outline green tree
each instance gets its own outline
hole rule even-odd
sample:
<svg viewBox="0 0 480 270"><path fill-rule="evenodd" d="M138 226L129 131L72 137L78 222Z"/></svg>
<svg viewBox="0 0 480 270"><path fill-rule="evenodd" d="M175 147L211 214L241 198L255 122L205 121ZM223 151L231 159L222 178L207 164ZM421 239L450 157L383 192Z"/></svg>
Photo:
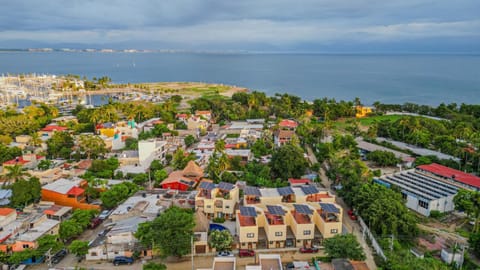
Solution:
<svg viewBox="0 0 480 270"><path fill-rule="evenodd" d="M37 240L38 246L36 252L38 256L43 256L46 252L50 250L51 253L55 253L61 250L64 246L62 242L58 240L59 236L57 235L44 235Z"/></svg>
<svg viewBox="0 0 480 270"><path fill-rule="evenodd" d="M195 154L191 153L189 153L186 155L184 151L182 149L178 149L175 153L173 157L172 166L177 170L185 168L185 167L190 160L194 160L196 159Z"/></svg>
<svg viewBox="0 0 480 270"><path fill-rule="evenodd" d="M45 171L46 170L50 169L51 165L52 167L53 162L50 160L41 160L37 166L38 169L41 170Z"/></svg>
<svg viewBox="0 0 480 270"><path fill-rule="evenodd" d="M143 270L167 270L167 268L164 264L151 262L145 263L142 267Z"/></svg>
<svg viewBox="0 0 480 270"><path fill-rule="evenodd" d="M107 151L105 143L100 137L93 135L80 135L79 137L78 144L80 151L84 153L85 154L87 159L93 158L97 158L104 155Z"/></svg>
<svg viewBox="0 0 480 270"><path fill-rule="evenodd" d="M59 234L60 239L64 240L65 241L69 240L81 234L83 231L82 225L77 222L78 221L72 220L67 220L60 223Z"/></svg>
<svg viewBox="0 0 480 270"><path fill-rule="evenodd" d="M19 252L15 252L9 257L8 262L11 264L20 264L20 263L33 257L36 255L36 251L32 249L26 249Z"/></svg>
<svg viewBox="0 0 480 270"><path fill-rule="evenodd" d="M20 148L16 147L9 147L1 143L0 144L0 164L2 164L7 161L14 159L22 155L22 151Z"/></svg>
<svg viewBox="0 0 480 270"><path fill-rule="evenodd" d="M394 154L392 152L377 150L371 152L366 155L367 160L373 161L375 163L379 166L383 167L388 166L394 166L399 163L400 159L396 158Z"/></svg>
<svg viewBox="0 0 480 270"><path fill-rule="evenodd" d="M168 177L168 174L165 169L163 169L155 171L154 175L154 179L157 184L161 183L162 181Z"/></svg>
<svg viewBox="0 0 480 270"><path fill-rule="evenodd" d="M69 245L68 249L71 253L75 254L77 257L81 257L85 256L88 252L89 247L88 245L88 241L75 240Z"/></svg>
<svg viewBox="0 0 480 270"><path fill-rule="evenodd" d="M102 202L103 206L108 209L112 209L113 208L139 190L138 186L132 183L128 182L123 182L123 183L115 185L106 191L102 193L100 197Z"/></svg>
<svg viewBox="0 0 480 270"><path fill-rule="evenodd" d="M220 251L231 250L231 249L233 242L233 238L229 231L227 230L219 231L221 230L214 230L210 232L209 241L209 243L210 247L214 248L218 251Z"/></svg>
<svg viewBox="0 0 480 270"><path fill-rule="evenodd" d="M187 135L184 139L185 144L188 148L189 147L194 144L196 140L194 136L190 135Z"/></svg>
<svg viewBox="0 0 480 270"><path fill-rule="evenodd" d="M347 258L353 260L358 260L362 261L366 258L362 248L353 234L347 234L345 235L335 235L334 237L325 239L324 242L325 252L329 257L334 258Z"/></svg>
<svg viewBox="0 0 480 270"><path fill-rule="evenodd" d="M472 230L474 234L479 232L480 214L480 192L470 190L460 189L453 199L455 205L455 209L461 211L465 211L469 218L474 220L474 226Z"/></svg>
<svg viewBox="0 0 480 270"><path fill-rule="evenodd" d="M282 146L273 153L272 158L270 164L273 176L278 177L283 179L294 178L298 178L305 173L307 166L307 162L304 157L304 154L301 148L290 144L285 144L287 145Z"/></svg>
<svg viewBox="0 0 480 270"><path fill-rule="evenodd" d="M158 247L162 257L173 256L181 257L191 252L191 237L193 237L193 229L195 225L193 214L190 212L177 207L171 207L154 220L153 221L140 224L135 236L145 246L151 246L154 241L156 247Z"/></svg>
<svg viewBox="0 0 480 270"><path fill-rule="evenodd" d="M69 158L72 151L73 145L74 147L74 142L73 138L69 133L65 132L55 132L52 137L48 140L47 141L48 150L47 151L49 157L56 158L62 158L67 159Z"/></svg>
<svg viewBox="0 0 480 270"><path fill-rule="evenodd" d="M478 257L480 257L480 233L476 232L478 233L471 233L468 241L470 245L470 247L474 254Z"/></svg>
<svg viewBox="0 0 480 270"><path fill-rule="evenodd" d="M41 195L41 185L39 179L35 177L32 177L28 180L24 180L22 179L15 182L12 186L12 195L10 204L15 208L23 208L27 205L36 201L40 199Z"/></svg>
<svg viewBox="0 0 480 270"><path fill-rule="evenodd" d="M25 171L21 165L14 165L12 166L6 166L5 168L7 172L5 176L8 182L12 182L10 181L16 182L20 180L23 180L25 177L31 175Z"/></svg>

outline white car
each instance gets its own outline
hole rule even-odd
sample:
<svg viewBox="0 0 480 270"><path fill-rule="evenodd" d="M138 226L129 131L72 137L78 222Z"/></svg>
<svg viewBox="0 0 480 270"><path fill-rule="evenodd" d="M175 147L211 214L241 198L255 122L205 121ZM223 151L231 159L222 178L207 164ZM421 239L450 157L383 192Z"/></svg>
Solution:
<svg viewBox="0 0 480 270"><path fill-rule="evenodd" d="M105 211L102 211L98 217L99 219L104 220L108 218L111 212L112 211L107 210L103 210Z"/></svg>
<svg viewBox="0 0 480 270"><path fill-rule="evenodd" d="M217 256L222 257L228 257L235 256L229 251L219 251L221 252L217 252Z"/></svg>

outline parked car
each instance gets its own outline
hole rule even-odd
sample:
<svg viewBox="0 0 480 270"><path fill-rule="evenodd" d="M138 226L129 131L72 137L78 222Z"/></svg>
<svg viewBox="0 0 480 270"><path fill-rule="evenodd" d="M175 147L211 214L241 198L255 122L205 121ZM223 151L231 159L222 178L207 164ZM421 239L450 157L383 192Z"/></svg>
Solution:
<svg viewBox="0 0 480 270"><path fill-rule="evenodd" d="M116 256L113 261L113 263L115 266L119 265L126 264L130 265L133 264L134 260L132 257L120 256Z"/></svg>
<svg viewBox="0 0 480 270"><path fill-rule="evenodd" d="M52 256L51 263L54 264L58 264L67 254L67 250L65 249L63 249L59 251Z"/></svg>
<svg viewBox="0 0 480 270"><path fill-rule="evenodd" d="M251 257L255 256L255 251L247 249L240 249L238 255L239 253L239 257Z"/></svg>
<svg viewBox="0 0 480 270"><path fill-rule="evenodd" d="M93 218L90 223L88 227L91 229L95 229L97 227L101 224L103 220L97 217L95 218Z"/></svg>
<svg viewBox="0 0 480 270"><path fill-rule="evenodd" d="M108 218L111 212L110 210L103 210L98 217L99 219L104 220Z"/></svg>
<svg viewBox="0 0 480 270"><path fill-rule="evenodd" d="M303 247L299 249L300 253L316 253L320 250L318 248L314 247L309 248L305 247Z"/></svg>
<svg viewBox="0 0 480 270"><path fill-rule="evenodd" d="M227 257L234 256L230 251L219 251L221 252L217 252L217 256L224 257L229 256Z"/></svg>
<svg viewBox="0 0 480 270"><path fill-rule="evenodd" d="M285 268L288 269L295 269L294 263L292 262L288 263L287 263Z"/></svg>

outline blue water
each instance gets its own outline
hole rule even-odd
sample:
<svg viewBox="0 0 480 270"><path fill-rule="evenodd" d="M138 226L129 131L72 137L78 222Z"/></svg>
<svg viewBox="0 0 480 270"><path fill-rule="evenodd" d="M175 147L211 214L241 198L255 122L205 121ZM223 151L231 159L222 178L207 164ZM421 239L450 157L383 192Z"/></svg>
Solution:
<svg viewBox="0 0 480 270"><path fill-rule="evenodd" d="M264 91L271 95L286 92L311 100L316 98L331 97L338 99L352 100L359 96L363 103L370 104L377 100L386 103L398 103L411 102L434 105L444 102L468 103L472 104L480 103L480 55L333 55L311 54L205 54L127 53L65 53L61 52L45 53L9 52L0 54L0 73L29 73L74 74L91 77L109 76L115 82L193 81L228 84L246 87L250 89Z"/></svg>

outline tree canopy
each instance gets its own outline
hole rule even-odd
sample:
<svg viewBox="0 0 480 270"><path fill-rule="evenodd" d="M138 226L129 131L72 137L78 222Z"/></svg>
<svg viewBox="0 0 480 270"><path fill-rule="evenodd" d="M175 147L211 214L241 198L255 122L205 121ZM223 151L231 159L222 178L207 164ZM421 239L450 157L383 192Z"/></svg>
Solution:
<svg viewBox="0 0 480 270"><path fill-rule="evenodd" d="M304 156L304 153L302 149L294 145L290 144L286 144L277 149L272 155L270 164L272 173L274 177L279 178L285 179L292 178L298 178L302 176L307 168L308 164Z"/></svg>
<svg viewBox="0 0 480 270"><path fill-rule="evenodd" d="M324 240L325 253L332 258L347 258L353 260L358 260L362 261L366 258L362 248L353 234L348 234L344 235L335 235L334 237L328 238Z"/></svg>
<svg viewBox="0 0 480 270"><path fill-rule="evenodd" d="M231 250L231 249L233 242L233 238L229 231L227 230L221 230L223 231L217 230L210 231L209 242L210 247L214 248L218 251L220 251Z"/></svg>
<svg viewBox="0 0 480 270"><path fill-rule="evenodd" d="M193 236L193 229L195 225L193 214L190 212L177 207L171 207L151 222L147 222L140 224L135 236L145 246L150 246L154 245L154 249L159 249L161 257L174 256L180 257L191 252L191 239Z"/></svg>

